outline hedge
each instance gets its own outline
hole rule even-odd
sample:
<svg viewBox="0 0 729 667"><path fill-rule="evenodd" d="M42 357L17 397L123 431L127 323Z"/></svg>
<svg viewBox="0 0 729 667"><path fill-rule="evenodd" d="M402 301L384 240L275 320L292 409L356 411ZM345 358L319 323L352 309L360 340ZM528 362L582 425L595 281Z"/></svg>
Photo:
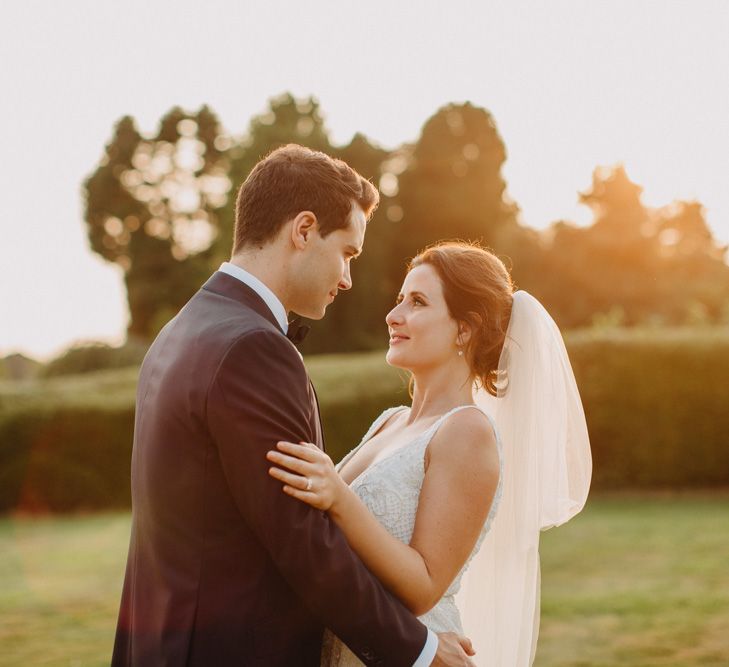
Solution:
<svg viewBox="0 0 729 667"><path fill-rule="evenodd" d="M588 419L594 463L593 490L636 488L670 489L729 486L729 331L614 332L569 334L567 343ZM0 510L57 511L127 507L130 501L129 472L133 427L135 368L27 383L0 383ZM382 352L315 357L306 361L319 394L328 451L336 461L359 440L373 418L388 406L408 402L405 376L385 364Z"/></svg>
<svg viewBox="0 0 729 667"><path fill-rule="evenodd" d="M0 510L19 509L30 511L63 511L130 506L130 463L132 447L134 409L132 404L111 409L65 406L44 410L23 410L0 422Z"/></svg>
<svg viewBox="0 0 729 667"><path fill-rule="evenodd" d="M134 339L129 339L122 347L114 347L104 343L94 342L82 344L69 348L61 355L51 361L39 370L39 376L48 378L60 376L82 374L104 369L117 369L140 365L148 348L147 343Z"/></svg>
<svg viewBox="0 0 729 667"><path fill-rule="evenodd" d="M685 488L729 486L729 332L724 329L717 331L669 331L660 333L620 331L599 335L575 335L568 338L568 347L586 413L593 455L593 489L637 488Z"/></svg>

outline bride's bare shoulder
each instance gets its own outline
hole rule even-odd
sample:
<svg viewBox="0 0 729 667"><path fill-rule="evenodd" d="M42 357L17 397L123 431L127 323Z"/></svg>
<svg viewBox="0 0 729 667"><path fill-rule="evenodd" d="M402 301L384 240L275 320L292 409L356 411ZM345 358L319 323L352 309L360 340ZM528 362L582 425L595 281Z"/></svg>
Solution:
<svg viewBox="0 0 729 667"><path fill-rule="evenodd" d="M489 418L480 409L470 408L459 410L448 416L439 427L428 446L430 461L457 467L478 467L482 472L499 469L499 459L496 434Z"/></svg>

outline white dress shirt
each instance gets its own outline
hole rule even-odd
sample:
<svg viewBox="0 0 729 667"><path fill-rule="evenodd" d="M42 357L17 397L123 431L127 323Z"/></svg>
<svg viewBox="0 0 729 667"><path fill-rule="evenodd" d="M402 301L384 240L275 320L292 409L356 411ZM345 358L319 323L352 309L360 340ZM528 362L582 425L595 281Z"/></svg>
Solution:
<svg viewBox="0 0 729 667"><path fill-rule="evenodd" d="M438 647L438 637L429 627L426 642L420 655L412 667L428 667L434 660Z"/></svg>
<svg viewBox="0 0 729 667"><path fill-rule="evenodd" d="M276 319L285 334L288 330L288 321L286 309L273 291L252 274L240 267L229 262L223 262L219 270L241 281L256 292L266 304ZM413 667L428 667L432 662L436 654L438 646L438 636L429 628L425 645Z"/></svg>

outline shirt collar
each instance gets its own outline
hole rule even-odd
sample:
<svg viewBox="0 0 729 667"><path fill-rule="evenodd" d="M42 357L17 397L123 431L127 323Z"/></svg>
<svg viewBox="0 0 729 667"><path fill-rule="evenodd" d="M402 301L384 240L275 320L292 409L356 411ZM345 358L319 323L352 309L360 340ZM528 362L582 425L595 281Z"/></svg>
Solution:
<svg viewBox="0 0 729 667"><path fill-rule="evenodd" d="M223 262L218 270L239 280L255 291L259 295L269 308L279 324L284 333L288 333L288 321L286 309L278 298L270 288L252 274L240 267L229 262Z"/></svg>

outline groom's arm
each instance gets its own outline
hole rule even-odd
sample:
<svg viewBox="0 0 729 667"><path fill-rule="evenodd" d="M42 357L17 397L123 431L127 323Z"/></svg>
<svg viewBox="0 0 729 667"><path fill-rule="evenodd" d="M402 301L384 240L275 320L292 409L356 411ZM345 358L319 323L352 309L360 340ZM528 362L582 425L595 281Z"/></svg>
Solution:
<svg viewBox="0 0 729 667"><path fill-rule="evenodd" d="M230 490L244 519L256 534L283 576L311 610L367 664L382 660L385 665L429 665L437 647L437 639L395 598L388 593L348 546L342 533L325 514L282 493L280 484L269 476L266 454L279 441L313 441L308 378L297 352L286 338L276 332L254 331L235 341L223 359L208 394L208 423L219 452Z"/></svg>

